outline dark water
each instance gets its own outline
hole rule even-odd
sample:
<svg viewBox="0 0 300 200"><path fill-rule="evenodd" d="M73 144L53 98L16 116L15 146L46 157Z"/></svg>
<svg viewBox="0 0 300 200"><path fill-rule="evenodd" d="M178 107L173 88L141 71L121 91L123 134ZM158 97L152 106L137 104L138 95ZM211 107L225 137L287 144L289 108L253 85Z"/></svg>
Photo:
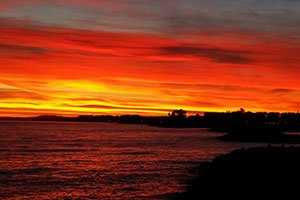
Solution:
<svg viewBox="0 0 300 200"><path fill-rule="evenodd" d="M227 143L214 139L219 133L211 133L204 129L168 129L138 125L125 125L105 123L32 122L0 122L0 199L101 199L105 200L152 199L160 199L160 197L166 197L170 194L183 191L184 181L191 177L190 169L196 166L202 161L210 160L216 155L227 152L235 148L251 146L252 144Z"/></svg>

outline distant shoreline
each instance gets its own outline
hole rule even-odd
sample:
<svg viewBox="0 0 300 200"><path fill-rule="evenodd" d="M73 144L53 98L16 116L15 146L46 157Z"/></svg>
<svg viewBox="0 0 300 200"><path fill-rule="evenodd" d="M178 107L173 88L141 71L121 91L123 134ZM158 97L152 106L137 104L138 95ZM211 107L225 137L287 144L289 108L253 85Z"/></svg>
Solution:
<svg viewBox="0 0 300 200"><path fill-rule="evenodd" d="M188 116L186 111L181 109L179 110L175 110L167 116L151 116L129 115L122 115L118 116L108 115L80 115L76 117L67 117L51 115L43 115L35 117L20 118L18 117L0 117L0 120L8 120L15 121L19 120L28 121L53 121L76 122L101 122L127 124L142 124L165 128L207 128L214 132L220 132L227 133L223 136L217 138L224 141L243 142L281 143L300 143L300 135L284 134L284 132L300 132L300 113L258 113L246 112L242 109L234 112L221 113L207 112L202 115L197 114Z"/></svg>

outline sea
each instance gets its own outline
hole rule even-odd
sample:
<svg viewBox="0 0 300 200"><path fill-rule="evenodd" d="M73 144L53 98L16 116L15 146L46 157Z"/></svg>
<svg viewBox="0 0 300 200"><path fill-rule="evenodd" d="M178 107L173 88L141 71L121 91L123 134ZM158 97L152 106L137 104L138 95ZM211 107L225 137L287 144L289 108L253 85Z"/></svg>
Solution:
<svg viewBox="0 0 300 200"><path fill-rule="evenodd" d="M135 125L111 123L79 122L42 122L20 121L0 121L0 199L11 200L78 199L125 200L144 200L175 199L176 194L184 191L189 180L193 178L195 169L203 162L211 160L218 155L226 153L234 149L262 145L255 143L241 143L223 142L216 138L223 134L211 132L206 129L192 129L162 128L143 125Z"/></svg>

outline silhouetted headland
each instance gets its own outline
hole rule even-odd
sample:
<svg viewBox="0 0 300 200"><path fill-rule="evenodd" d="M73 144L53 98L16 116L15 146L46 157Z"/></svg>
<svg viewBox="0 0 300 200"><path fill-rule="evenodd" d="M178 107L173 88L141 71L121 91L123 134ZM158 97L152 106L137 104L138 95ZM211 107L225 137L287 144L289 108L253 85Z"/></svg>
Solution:
<svg viewBox="0 0 300 200"><path fill-rule="evenodd" d="M242 109L239 111L225 114L214 114L216 119L218 120L214 120L215 125L210 126L210 130L222 132L227 133L224 135L218 138L225 141L252 142L277 143L300 143L300 135L294 134L286 134L286 132L300 132L300 115L295 113L258 113L246 112Z"/></svg>
<svg viewBox="0 0 300 200"><path fill-rule="evenodd" d="M299 184L300 176L300 147L270 147L257 147L246 149L235 150L227 154L218 156L208 163L204 163L196 170L197 174L195 178L189 184L188 182L187 190L184 194L180 195L178 199L193 200L204 199L202 200L219 199L232 199L236 200L255 199L273 199L298 200L300 196Z"/></svg>

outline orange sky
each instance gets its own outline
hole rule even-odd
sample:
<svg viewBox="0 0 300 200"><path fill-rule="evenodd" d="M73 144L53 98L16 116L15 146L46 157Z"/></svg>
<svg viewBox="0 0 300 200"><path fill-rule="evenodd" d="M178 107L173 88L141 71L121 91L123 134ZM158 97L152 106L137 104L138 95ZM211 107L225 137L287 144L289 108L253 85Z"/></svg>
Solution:
<svg viewBox="0 0 300 200"><path fill-rule="evenodd" d="M299 26L294 26L300 21L300 17L294 9L293 1L283 5L265 0L259 5L251 4L251 8L232 2L223 8L221 3L212 5L204 1L167 1L152 5L148 0L141 0L138 4L135 0L117 1L113 4L103 1L25 1L27 2L0 0L0 64L0 116L28 116L44 114L70 115L85 114L122 114L127 113L149 115L165 115L171 110L181 108L191 111L219 111L236 110L241 107L254 111L300 111L300 47ZM282 10L287 11L291 17L285 16L284 23L279 20L282 14ZM253 17L247 18L245 12ZM225 14L234 10L229 16Z"/></svg>

